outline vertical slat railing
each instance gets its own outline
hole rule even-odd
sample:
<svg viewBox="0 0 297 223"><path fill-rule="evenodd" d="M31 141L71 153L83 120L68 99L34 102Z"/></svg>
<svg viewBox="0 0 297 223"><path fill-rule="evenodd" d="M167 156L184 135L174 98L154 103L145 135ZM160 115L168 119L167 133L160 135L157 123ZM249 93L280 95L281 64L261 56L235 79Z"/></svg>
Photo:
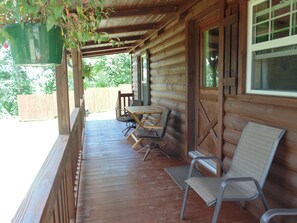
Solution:
<svg viewBox="0 0 297 223"><path fill-rule="evenodd" d="M125 107L130 106L130 105L134 98L134 93L121 93L121 91L118 91L118 95L116 107L116 118L119 120L121 117L126 115Z"/></svg>
<svg viewBox="0 0 297 223"><path fill-rule="evenodd" d="M83 99L80 107L74 109L71 115L71 130L69 135L59 135L47 158L36 177L12 221L12 222L33 223L46 223L51 222L55 223L60 222L66 222L76 223L76 197L74 193L78 191L79 183L80 158L83 147L84 124L83 109Z"/></svg>

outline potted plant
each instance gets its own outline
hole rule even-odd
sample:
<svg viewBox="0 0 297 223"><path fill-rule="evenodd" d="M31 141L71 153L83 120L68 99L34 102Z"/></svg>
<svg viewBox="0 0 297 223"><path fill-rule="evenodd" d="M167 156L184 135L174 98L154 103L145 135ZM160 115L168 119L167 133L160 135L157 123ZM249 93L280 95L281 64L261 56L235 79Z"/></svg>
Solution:
<svg viewBox="0 0 297 223"><path fill-rule="evenodd" d="M109 37L107 33L99 33L98 30L100 22L103 18L107 18L112 10L103 8L104 0L2 0L0 4L0 40L2 44L4 40L8 40L12 53L17 64L52 64L56 65L61 63L61 59L63 50L63 46L67 48L77 48L83 45L88 41L101 42L109 41Z"/></svg>

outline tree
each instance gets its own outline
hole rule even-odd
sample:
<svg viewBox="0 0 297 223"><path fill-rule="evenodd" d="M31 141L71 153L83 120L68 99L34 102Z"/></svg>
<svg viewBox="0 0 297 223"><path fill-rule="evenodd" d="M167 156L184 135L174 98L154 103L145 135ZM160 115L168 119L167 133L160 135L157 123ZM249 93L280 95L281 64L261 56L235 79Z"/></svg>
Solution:
<svg viewBox="0 0 297 223"><path fill-rule="evenodd" d="M35 86L38 86L41 93L48 94L52 94L55 90L56 92L56 85L55 72L55 68L53 67L40 67L42 68L38 70L35 80L36 83Z"/></svg>
<svg viewBox="0 0 297 223"><path fill-rule="evenodd" d="M128 54L114 54L116 55L111 55L98 57L95 63L93 64L89 75L85 75L85 88L92 87L116 87L120 84L131 84L131 71L130 73L131 65L130 58ZM85 61L83 66L86 66L85 70L89 72L89 67L91 66L89 62Z"/></svg>
<svg viewBox="0 0 297 223"><path fill-rule="evenodd" d="M7 112L11 115L18 115L17 95L26 94L32 94L34 91L31 82L32 80L28 77L25 69L21 67L15 65L13 60L11 56L10 50L5 48L0 45L0 98L1 110L5 110Z"/></svg>

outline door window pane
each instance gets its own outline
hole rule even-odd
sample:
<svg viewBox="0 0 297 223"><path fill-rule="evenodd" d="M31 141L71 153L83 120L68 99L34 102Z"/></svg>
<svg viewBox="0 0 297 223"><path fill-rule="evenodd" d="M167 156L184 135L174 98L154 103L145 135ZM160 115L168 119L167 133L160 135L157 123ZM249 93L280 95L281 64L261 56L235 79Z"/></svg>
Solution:
<svg viewBox="0 0 297 223"><path fill-rule="evenodd" d="M218 59L219 53L219 30L218 28L214 28L203 32L203 40L202 44L203 48L202 61L202 66L203 82L202 86L207 87L218 87L218 63L219 57Z"/></svg>

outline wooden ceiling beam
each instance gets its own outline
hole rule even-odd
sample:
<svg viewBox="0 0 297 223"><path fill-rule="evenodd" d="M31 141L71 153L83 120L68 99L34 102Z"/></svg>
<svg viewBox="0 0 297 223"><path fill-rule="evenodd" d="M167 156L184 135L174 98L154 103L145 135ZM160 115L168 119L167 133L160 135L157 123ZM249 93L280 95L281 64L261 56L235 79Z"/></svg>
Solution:
<svg viewBox="0 0 297 223"><path fill-rule="evenodd" d="M159 24L156 24L156 26L155 30L149 30L145 35L145 36L142 41L141 41L132 48L129 52L130 53L134 52L143 44L147 41L154 35L156 34L159 35L159 32L171 22L175 19L179 17L179 19L185 19L180 17L184 14L184 13L188 11L189 7L190 8L198 2L202 0L193 0L191 1L187 1L185 4L181 5L176 13L177 14L173 16L168 18L163 18L161 22L160 20Z"/></svg>
<svg viewBox="0 0 297 223"><path fill-rule="evenodd" d="M113 27L101 28L97 29L97 32L107 32L109 34L113 34L124 33L129 32L142 31L152 30L157 28L157 24L155 23L150 23L146 24L142 24L134 25L123 26Z"/></svg>
<svg viewBox="0 0 297 223"><path fill-rule="evenodd" d="M150 15L158 15L162 14L173 13L178 11L178 6L176 5L170 5L168 6L156 6L143 8L129 8L125 9L119 8L113 8L114 12L111 13L110 18L125 17L141 16Z"/></svg>
<svg viewBox="0 0 297 223"><path fill-rule="evenodd" d="M140 40L144 38L144 36L142 35L132 35L134 36L129 36L119 37L119 38L121 42L130 41ZM84 46L88 46L99 45L100 43L99 44L94 42L95 41L91 41L87 42ZM102 43L104 43L103 41Z"/></svg>
<svg viewBox="0 0 297 223"><path fill-rule="evenodd" d="M101 48L99 44L97 47L85 48L81 48L81 52L83 53L88 52L93 52L98 51L111 50L122 49L126 49L131 47L135 45L133 44L125 44L121 46L102 46Z"/></svg>
<svg viewBox="0 0 297 223"><path fill-rule="evenodd" d="M88 52L82 53L82 56L83 58L92 57L107 55L116 54L122 53L126 53L128 52L127 49L116 49L118 50L108 51L92 52Z"/></svg>

